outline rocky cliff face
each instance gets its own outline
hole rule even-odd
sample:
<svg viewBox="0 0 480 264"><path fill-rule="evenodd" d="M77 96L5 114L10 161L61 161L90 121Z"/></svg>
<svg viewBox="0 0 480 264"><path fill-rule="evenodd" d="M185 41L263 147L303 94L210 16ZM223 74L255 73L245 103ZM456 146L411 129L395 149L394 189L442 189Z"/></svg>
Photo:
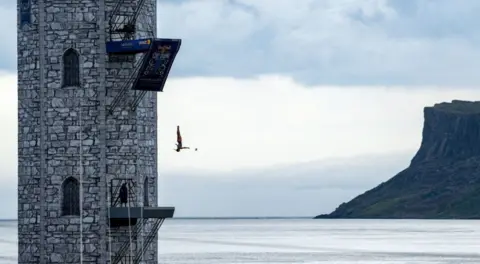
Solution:
<svg viewBox="0 0 480 264"><path fill-rule="evenodd" d="M424 109L424 119L423 138L420 148L412 160L410 166L389 180L346 203L341 204L332 214L316 216L319 218L480 218L480 102L471 102L454 100L450 103L441 103Z"/></svg>
<svg viewBox="0 0 480 264"><path fill-rule="evenodd" d="M432 107L426 107L424 110L424 124L421 147L413 159L411 164L417 164L430 161L437 159L458 159L476 156L480 156L480 102L470 102L453 100L452 103L445 103L437 104Z"/></svg>

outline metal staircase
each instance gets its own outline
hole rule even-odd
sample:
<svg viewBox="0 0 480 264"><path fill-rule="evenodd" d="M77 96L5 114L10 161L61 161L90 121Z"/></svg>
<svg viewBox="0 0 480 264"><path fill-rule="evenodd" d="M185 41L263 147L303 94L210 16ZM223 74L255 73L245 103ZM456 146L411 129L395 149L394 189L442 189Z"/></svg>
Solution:
<svg viewBox="0 0 480 264"><path fill-rule="evenodd" d="M125 263L132 263L133 257L135 256L129 256L128 252L130 248L130 240L126 240L118 250L115 255L115 256L112 260L112 264ZM132 231L132 238L136 238L134 239L133 239L132 243L136 242L137 240L138 233L142 230L143 222L145 221L140 221L135 227Z"/></svg>
<svg viewBox="0 0 480 264"><path fill-rule="evenodd" d="M133 264L138 264L142 261L142 257L145 253L156 237L160 228L163 223L165 219L155 219L155 222L152 228L145 239L143 247L139 248L137 251Z"/></svg>
<svg viewBox="0 0 480 264"><path fill-rule="evenodd" d="M116 59L111 59L122 55L131 58L124 61L134 61L136 54L143 53L135 65L129 78L122 85L118 93L115 97L108 110L109 115L113 114L115 109L122 103L130 90L136 90L139 92L134 92L133 98L128 105L131 111L135 111L148 91L162 92L171 67L181 44L181 39L156 39L152 26L147 30L150 37L143 39L135 39L137 34L136 28L137 20L142 9L145 4L145 0L138 0L137 4L133 6L132 0L118 0L110 15L109 24L109 31L110 35L109 42L106 43L106 50L111 61L116 61Z"/></svg>
<svg viewBox="0 0 480 264"><path fill-rule="evenodd" d="M114 111L116 107L117 107L122 103L124 98L127 94L130 89L131 89L132 85L136 80L138 78L140 67L143 63L143 59L145 56L145 54L142 54L142 58L135 63L134 69L132 73L128 79L121 87L119 92L115 98L113 100L108 110L108 114L113 114Z"/></svg>
<svg viewBox="0 0 480 264"><path fill-rule="evenodd" d="M139 0L136 5L132 8L127 5L132 4L132 0L117 0L116 4L110 15L109 24L110 41L119 40L131 40L135 38L136 30L136 23L139 15L145 3L145 0Z"/></svg>
<svg viewBox="0 0 480 264"><path fill-rule="evenodd" d="M144 241L142 246L137 248L133 256L129 255L130 244L129 240L124 242L117 252L112 260L112 264L120 264L118 263L127 264L138 264L142 261L142 257L146 252L156 237L160 228L164 221L164 219L156 219L150 231L143 237ZM142 236L142 230L148 221L148 219L144 219L138 223L132 231L132 243L138 244L140 239Z"/></svg>

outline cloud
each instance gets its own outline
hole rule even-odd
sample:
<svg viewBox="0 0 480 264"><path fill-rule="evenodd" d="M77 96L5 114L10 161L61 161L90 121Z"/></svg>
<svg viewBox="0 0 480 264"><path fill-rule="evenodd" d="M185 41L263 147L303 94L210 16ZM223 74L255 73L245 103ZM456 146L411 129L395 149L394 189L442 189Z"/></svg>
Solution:
<svg viewBox="0 0 480 264"><path fill-rule="evenodd" d="M382 85L479 85L480 78L474 69L480 68L480 32L477 26L480 20L475 11L480 7L480 2L474 0L450 1L401 1L371 0L367 1L335 0L312 1L266 0L262 1L246 0L226 1L208 0L200 1L163 2L159 3L159 32L162 37L176 37L184 39L178 59L178 74L182 76L194 75L244 77L250 77L260 74L279 74L294 77L297 82L313 84Z"/></svg>

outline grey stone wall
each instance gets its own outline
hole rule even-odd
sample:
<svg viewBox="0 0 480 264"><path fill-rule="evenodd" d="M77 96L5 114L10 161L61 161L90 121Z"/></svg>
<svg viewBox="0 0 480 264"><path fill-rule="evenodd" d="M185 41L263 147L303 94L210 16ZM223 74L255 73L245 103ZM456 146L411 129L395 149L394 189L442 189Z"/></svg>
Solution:
<svg viewBox="0 0 480 264"><path fill-rule="evenodd" d="M34 0L32 8L33 25L18 29L18 38L19 152L18 199L19 263L80 263L80 216L61 216L62 182L69 177L82 178L83 192L83 263L107 263L110 258L108 233L112 233L113 255L124 239L128 239L128 228L107 228L107 209L110 191L109 187L111 178L133 178L137 183L137 206L143 206L143 181L147 178L150 207L157 204L156 122L156 94L149 92L135 112L129 110L127 103L134 98L135 93L130 90L122 105L111 115L105 112L124 82L129 78L135 62L110 62L105 54L105 39L108 35L108 13L117 1L111 0ZM62 54L69 48L74 48L80 55L81 83L79 87L62 87ZM150 36L153 26L146 26L155 22L155 0L148 0L138 24L138 37ZM157 242L145 254L146 263L157 263ZM148 234L152 225L147 223L144 234Z"/></svg>
<svg viewBox="0 0 480 264"><path fill-rule="evenodd" d="M32 20L32 24L19 28L17 37L18 49L18 133L18 233L19 243L18 247L19 255L19 263L39 263L40 257L40 243L41 239L40 234L41 227L40 222L40 204L41 186L40 181L41 177L40 162L41 151L39 147L40 141L40 96L38 87L40 83L38 67L39 67L38 57L39 53L39 38L38 27L34 24L38 19L38 3L34 2L31 8ZM20 23L16 26L20 27Z"/></svg>

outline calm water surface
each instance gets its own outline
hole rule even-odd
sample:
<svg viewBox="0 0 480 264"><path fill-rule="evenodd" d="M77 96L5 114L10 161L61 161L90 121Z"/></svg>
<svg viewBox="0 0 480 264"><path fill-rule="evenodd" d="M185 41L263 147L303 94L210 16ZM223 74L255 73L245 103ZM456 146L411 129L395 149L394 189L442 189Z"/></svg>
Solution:
<svg viewBox="0 0 480 264"><path fill-rule="evenodd" d="M246 264L255 263L311 263L364 264L447 263L473 263L480 264L480 221L468 221L452 220L448 221L432 220L179 220L167 220L159 232L159 263L191 264L240 263ZM16 222L0 222L0 263L16 263L17 246L16 241Z"/></svg>

